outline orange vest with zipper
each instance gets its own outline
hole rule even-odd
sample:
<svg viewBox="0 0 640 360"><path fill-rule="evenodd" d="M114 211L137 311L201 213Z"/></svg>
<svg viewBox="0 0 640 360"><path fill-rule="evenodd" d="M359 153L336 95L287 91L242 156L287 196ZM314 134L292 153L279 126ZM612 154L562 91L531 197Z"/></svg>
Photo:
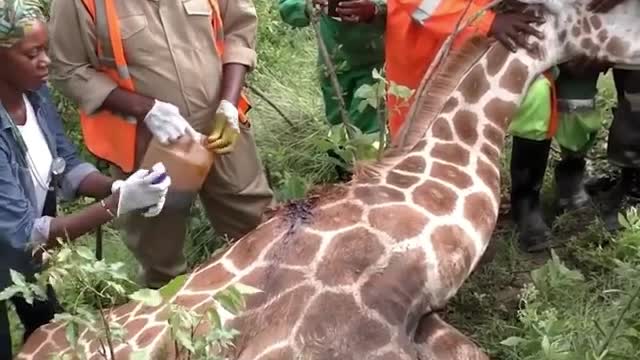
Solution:
<svg viewBox="0 0 640 360"><path fill-rule="evenodd" d="M130 172L134 171L136 136L136 120L123 117L106 110L101 110L91 115L80 111L80 120L84 141L89 151L98 158L105 160L118 166L125 172ZM82 0L96 27L97 55L101 65L98 70L104 73L117 83L119 87L134 92L135 87L129 73L120 31L119 21L114 0ZM213 33L216 50L221 59L224 49L224 41L223 24L218 5L216 0L208 0L213 10L212 21ZM240 122L247 123L246 115L251 106L245 95L241 94L238 105Z"/></svg>
<svg viewBox="0 0 640 360"><path fill-rule="evenodd" d="M416 91L424 75L448 36L452 34L461 15L466 19L475 16L480 9L491 2L490 0L387 0L387 21L385 35L385 69L387 80L396 84L404 86ZM392 138L396 135L404 122L413 99L400 99L389 93L387 99L387 110L389 114L389 127ZM470 26L461 31L454 42L453 47L457 47L474 35L487 34L491 28L495 14L488 10ZM466 13L465 12L469 1L472 1Z"/></svg>

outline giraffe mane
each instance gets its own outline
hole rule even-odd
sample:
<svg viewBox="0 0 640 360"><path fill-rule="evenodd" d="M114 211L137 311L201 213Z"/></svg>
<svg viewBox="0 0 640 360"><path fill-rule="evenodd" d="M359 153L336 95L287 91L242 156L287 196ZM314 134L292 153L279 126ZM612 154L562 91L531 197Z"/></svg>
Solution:
<svg viewBox="0 0 640 360"><path fill-rule="evenodd" d="M460 48L452 50L446 56L443 63L434 71L430 79L423 78L420 87L414 96L416 100L412 106L417 108L414 116L410 116L401 127L398 136L389 149L385 151L384 157L380 160L372 162L363 161L356 163L354 171L354 181L365 181L379 177L382 170L398 162L402 156L412 150L419 141L423 138L425 133L433 123L442 110L445 103L467 73L484 55L495 41L483 35L478 35L467 40ZM417 99L422 100L419 105Z"/></svg>

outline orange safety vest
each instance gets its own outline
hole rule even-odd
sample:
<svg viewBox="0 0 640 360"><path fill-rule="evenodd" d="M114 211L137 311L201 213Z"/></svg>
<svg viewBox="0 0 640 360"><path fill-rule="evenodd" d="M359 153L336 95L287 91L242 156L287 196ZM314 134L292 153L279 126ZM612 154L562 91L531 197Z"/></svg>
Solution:
<svg viewBox="0 0 640 360"><path fill-rule="evenodd" d="M385 37L385 71L389 82L404 86L416 91L422 79L447 37L453 32L460 17L466 9L469 0L387 0L387 21ZM407 115L413 99L399 99L389 93L387 97L387 109L389 113L389 128L392 137L396 135L403 123ZM459 33L452 46L458 47L475 34L487 34L491 27L495 14L489 11ZM484 6L490 3L490 0L473 0L465 16L465 20L473 16Z"/></svg>
<svg viewBox="0 0 640 360"><path fill-rule="evenodd" d="M557 96L556 87L556 82L552 72L549 70L542 73L550 83L550 92L551 102L550 100L551 107L549 123L547 132L547 136L549 139L554 137L557 131L559 120Z"/></svg>
<svg viewBox="0 0 640 360"><path fill-rule="evenodd" d="M107 110L101 110L91 115L80 110L80 120L84 141L89 151L97 157L110 162L118 166L125 172L133 172L135 162L136 128L136 120L117 115ZM129 73L120 31L119 20L114 0L82 0L96 27L97 54L100 64L100 71L104 73L117 83L119 87L134 92L135 88ZM208 0L213 10L212 22L215 46L217 52L221 59L224 49L224 41L223 24L218 5L215 0ZM245 94L241 93L238 105L240 122L247 123L247 112L252 108Z"/></svg>

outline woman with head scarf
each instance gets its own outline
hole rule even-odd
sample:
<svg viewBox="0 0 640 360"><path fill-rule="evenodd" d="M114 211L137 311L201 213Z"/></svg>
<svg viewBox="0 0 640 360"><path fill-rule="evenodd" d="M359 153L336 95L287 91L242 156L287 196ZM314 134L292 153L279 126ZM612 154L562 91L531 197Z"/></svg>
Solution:
<svg viewBox="0 0 640 360"><path fill-rule="evenodd" d="M42 267L41 250L54 247L59 239L72 240L121 215L134 211L142 211L145 216L155 216L162 210L170 181L161 163L148 170L141 170L122 181L116 181L101 174L95 167L79 158L74 147L65 134L61 120L47 88L46 83L50 60L47 55L47 30L40 0L0 0L0 96L0 292L10 284L10 269L20 272L29 279ZM48 299L29 304L17 294L11 299L25 328L24 340L37 328L51 320L58 306L53 291L49 288ZM101 200L71 215L56 216L56 200L58 195L65 199L86 196ZM0 302L0 359L12 359L10 333L5 302Z"/></svg>

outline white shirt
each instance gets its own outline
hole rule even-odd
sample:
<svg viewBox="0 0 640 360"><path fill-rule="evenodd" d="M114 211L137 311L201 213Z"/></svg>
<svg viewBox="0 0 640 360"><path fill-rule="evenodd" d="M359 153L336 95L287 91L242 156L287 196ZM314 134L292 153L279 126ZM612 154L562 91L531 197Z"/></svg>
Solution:
<svg viewBox="0 0 640 360"><path fill-rule="evenodd" d="M43 133L38 122L33 108L27 97L23 94L23 99L26 109L26 120L25 124L21 126L17 126L24 140L28 149L27 160L29 166L35 189L37 202L37 216L41 215L51 179L51 170L53 158Z"/></svg>

